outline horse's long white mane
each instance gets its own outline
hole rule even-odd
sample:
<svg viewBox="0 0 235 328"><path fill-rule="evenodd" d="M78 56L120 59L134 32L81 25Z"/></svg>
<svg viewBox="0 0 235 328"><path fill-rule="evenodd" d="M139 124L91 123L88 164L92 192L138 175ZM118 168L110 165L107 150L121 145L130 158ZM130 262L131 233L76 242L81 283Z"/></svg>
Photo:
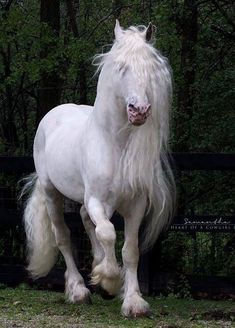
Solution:
<svg viewBox="0 0 235 328"><path fill-rule="evenodd" d="M136 77L147 89L148 100L151 104L152 114L142 126L138 127L128 126L127 129L131 129L128 141L123 151L120 161L120 168L123 179L123 185L131 188L133 195L141 192L147 195L149 201L150 209L146 222L145 236L143 246L145 248L152 246L163 227L167 225L173 214L175 195L175 187L172 173L166 153L168 148L169 122L169 113L171 105L172 86L170 69L166 58L161 55L154 47L152 43L146 42L145 34L146 28L142 26L138 27L131 27L127 30L123 31L123 36L117 41L115 41L110 51L104 54L96 55L93 63L98 66L98 71L105 67L106 63L113 62L113 70L118 71L128 67Z"/></svg>

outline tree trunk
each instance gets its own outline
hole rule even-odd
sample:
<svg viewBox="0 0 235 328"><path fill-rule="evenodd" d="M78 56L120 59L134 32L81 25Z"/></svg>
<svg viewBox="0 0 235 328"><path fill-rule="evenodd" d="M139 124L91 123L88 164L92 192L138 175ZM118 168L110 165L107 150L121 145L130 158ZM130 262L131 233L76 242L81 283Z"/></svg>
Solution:
<svg viewBox="0 0 235 328"><path fill-rule="evenodd" d="M177 118L176 123L175 136L175 140L179 140L176 149L178 151L188 151L190 146L189 144L190 130L190 120L192 116L193 110L194 101L195 93L194 87L196 67L196 47L198 31L198 11L197 4L196 0L184 0L183 12L183 16L181 22L182 39L181 54L181 63L182 81L179 87L178 94Z"/></svg>
<svg viewBox="0 0 235 328"><path fill-rule="evenodd" d="M87 102L87 77L86 66L83 58L81 58L78 67L78 76L79 100L79 104L86 104ZM73 34L78 42L81 37L81 32L77 23L76 18L76 10L74 6L73 0L66 0L67 10L70 24Z"/></svg>
<svg viewBox="0 0 235 328"><path fill-rule="evenodd" d="M4 83L5 85L5 95L3 96L1 113L0 118L0 132L5 143L5 147L4 152L7 153L12 153L16 150L19 145L19 142L17 130L14 117L15 117L14 112L14 101L13 103L14 95L14 90L12 86ZM0 52L2 58L3 70L4 82L11 74L11 66L12 52L11 45L8 41L7 45L3 43L1 47ZM13 2L12 0L4 2L4 6L2 3L2 18L6 20Z"/></svg>
<svg viewBox="0 0 235 328"><path fill-rule="evenodd" d="M39 122L45 114L55 106L59 105L60 101L61 91L61 86L62 82L57 72L43 72L40 87L38 91L38 101L37 118L37 122ZM52 29L54 38L42 49L40 55L41 59L46 58L49 51L53 51L53 49L56 49L56 39L59 35L60 29L60 0L41 0L41 6L40 17L42 23L46 23Z"/></svg>

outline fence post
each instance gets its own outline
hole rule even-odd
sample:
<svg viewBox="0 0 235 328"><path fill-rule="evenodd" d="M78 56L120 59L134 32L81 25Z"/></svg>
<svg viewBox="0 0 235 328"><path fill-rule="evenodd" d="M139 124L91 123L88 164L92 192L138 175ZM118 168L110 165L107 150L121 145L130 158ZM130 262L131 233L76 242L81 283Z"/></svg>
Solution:
<svg viewBox="0 0 235 328"><path fill-rule="evenodd" d="M141 287L141 290L143 294L150 295L154 293L157 278L156 276L160 269L161 257L162 239L160 236L159 238L153 247L153 248L148 251L140 256L138 271L138 274Z"/></svg>

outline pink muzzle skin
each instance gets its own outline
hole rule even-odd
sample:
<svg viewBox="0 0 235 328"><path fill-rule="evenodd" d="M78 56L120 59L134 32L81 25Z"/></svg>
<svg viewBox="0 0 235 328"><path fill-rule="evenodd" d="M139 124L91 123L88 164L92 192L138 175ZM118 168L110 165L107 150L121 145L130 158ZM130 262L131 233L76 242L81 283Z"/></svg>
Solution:
<svg viewBox="0 0 235 328"><path fill-rule="evenodd" d="M129 122L135 126L139 126L145 123L145 122L147 118L151 113L151 105L149 104L142 106L140 106L136 107L131 104L130 103L127 107L128 118Z"/></svg>

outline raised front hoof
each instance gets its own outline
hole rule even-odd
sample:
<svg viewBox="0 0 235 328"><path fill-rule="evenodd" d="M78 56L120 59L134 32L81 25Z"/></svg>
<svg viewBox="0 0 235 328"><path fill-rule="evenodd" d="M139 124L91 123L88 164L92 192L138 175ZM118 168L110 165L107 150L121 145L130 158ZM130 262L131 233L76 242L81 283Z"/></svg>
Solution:
<svg viewBox="0 0 235 328"><path fill-rule="evenodd" d="M151 316L151 312L149 304L139 296L136 296L131 298L131 297L125 300L124 301L121 311L123 316L127 317L128 318L147 317L149 317Z"/></svg>
<svg viewBox="0 0 235 328"><path fill-rule="evenodd" d="M105 300L110 300L114 299L116 295L112 295L110 294L104 289L100 286L98 286L95 288L95 292L101 295L101 297Z"/></svg>
<svg viewBox="0 0 235 328"><path fill-rule="evenodd" d="M91 279L91 284L94 286L100 286L100 288L104 290L109 295L114 296L119 294L122 286L123 282L120 270L117 266L113 272L111 270L106 272L102 271L103 267L102 265L98 265L92 272Z"/></svg>

